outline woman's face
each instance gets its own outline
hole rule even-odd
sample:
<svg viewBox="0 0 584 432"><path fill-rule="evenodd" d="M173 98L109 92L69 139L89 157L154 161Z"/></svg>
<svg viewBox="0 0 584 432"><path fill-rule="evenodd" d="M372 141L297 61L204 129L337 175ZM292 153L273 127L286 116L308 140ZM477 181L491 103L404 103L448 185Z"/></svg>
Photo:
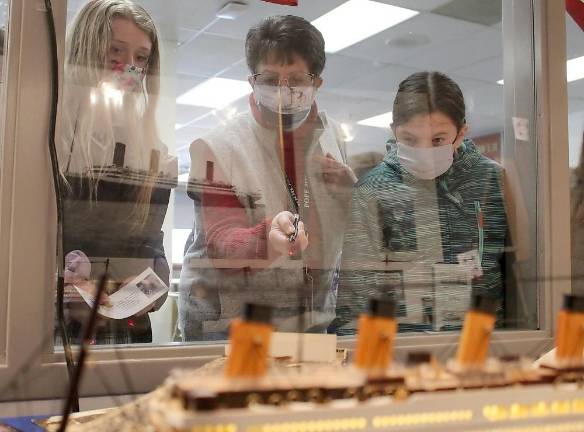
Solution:
<svg viewBox="0 0 584 432"><path fill-rule="evenodd" d="M424 148L437 147L445 145L452 144L455 151L459 147L468 129L466 125L459 131L453 121L446 115L441 112L434 112L430 114L419 114L413 117L406 123L392 127L397 141L411 147Z"/></svg>
<svg viewBox="0 0 584 432"><path fill-rule="evenodd" d="M254 98L258 105L263 122L267 127L272 128L281 126L288 131L297 129L307 118L313 105L316 91L322 83L322 78L311 75L306 62L301 56L294 54L290 64L269 56L257 66L257 74L250 76L249 80L254 92Z"/></svg>
<svg viewBox="0 0 584 432"><path fill-rule="evenodd" d="M148 34L143 31L130 20L122 18L117 18L112 21L111 30L111 39L106 58L106 69L114 69L120 65L129 65L144 68L148 65L150 55L152 48L152 42Z"/></svg>

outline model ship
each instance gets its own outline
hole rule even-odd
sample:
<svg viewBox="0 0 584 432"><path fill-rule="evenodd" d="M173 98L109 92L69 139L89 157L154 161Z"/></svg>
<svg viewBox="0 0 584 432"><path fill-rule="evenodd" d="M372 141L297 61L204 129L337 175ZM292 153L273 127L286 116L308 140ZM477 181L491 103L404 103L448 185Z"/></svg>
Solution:
<svg viewBox="0 0 584 432"><path fill-rule="evenodd" d="M243 205L248 208L253 209L260 206L257 202L262 198L260 192L249 192L245 193L238 190L234 185L214 179L214 173L215 169L213 161L206 161L205 179L189 178L187 185L187 193L191 199L198 200L202 194L205 194L207 206L225 206L225 196L236 196Z"/></svg>
<svg viewBox="0 0 584 432"><path fill-rule="evenodd" d="M305 366L300 372L294 368L279 368L266 357L271 328L266 310L258 306L247 306L243 319L235 321L231 329L231 350L222 376L202 376L186 369L174 371L165 383L162 396L150 402L151 420L160 431L236 431L239 426L250 432L321 432L351 430L425 430L466 426L455 430L484 430L476 427L501 421L517 421L536 424L546 418L561 419L584 415L584 392L580 385L584 380L584 320L584 297L568 296L558 318L557 351L554 360L537 368L528 360L516 357L488 358L488 348L495 321L495 307L490 298L474 297L466 315L456 357L443 365L426 352L411 352L405 365L393 362L393 344L396 332L395 305L392 300L372 299L369 312L360 317L355 358L351 365ZM534 427L519 430L540 430Z"/></svg>
<svg viewBox="0 0 584 432"><path fill-rule="evenodd" d="M149 168L148 170L144 170L131 168L125 165L125 159L126 145L117 141L115 146L112 164L103 166L94 166L86 168L82 173L66 173L65 175L70 187L75 191L81 190L86 188L88 184L96 183L96 186L101 189L107 189L109 184L114 184L118 187L133 188L145 186L151 183L154 189L170 189L177 186L177 178L166 173L160 169L160 151L155 149L151 150Z"/></svg>
<svg viewBox="0 0 584 432"><path fill-rule="evenodd" d="M116 142L112 163L106 166L94 166L81 173L65 173L62 186L64 211L67 216L64 226L64 247L67 251L77 249L82 250L90 256L99 257L112 257L112 250L116 251L116 257L151 257L164 252L152 251L152 247L162 250L162 239L154 246L152 239L158 239L167 210L171 191L177 184L177 178L166 173L166 167L161 168L160 151L151 150L149 170L130 169L125 162L126 145ZM124 243L120 242L119 238L125 238Z"/></svg>

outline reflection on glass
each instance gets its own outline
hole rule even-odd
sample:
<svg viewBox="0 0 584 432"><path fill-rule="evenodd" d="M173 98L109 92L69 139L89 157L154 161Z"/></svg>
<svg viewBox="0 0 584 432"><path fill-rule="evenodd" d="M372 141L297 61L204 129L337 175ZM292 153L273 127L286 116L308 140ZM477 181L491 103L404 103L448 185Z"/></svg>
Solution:
<svg viewBox="0 0 584 432"><path fill-rule="evenodd" d="M165 257L161 227L166 213L171 189L176 183L176 159L169 156L167 148L158 138L154 116L159 86L159 49L158 34L150 15L140 6L124 0L94 0L87 3L79 10L67 33L62 122L63 126L59 152L64 194L64 236L67 330L72 341L79 344L90 306L83 300L80 290L94 294L96 281L104 271L110 275L106 297L99 300L106 306L111 304L109 296L149 267L168 285L169 281L169 267ZM128 318L112 319L100 315L94 343L117 343L152 342L152 333L149 314L161 307L166 299L166 294Z"/></svg>
<svg viewBox="0 0 584 432"><path fill-rule="evenodd" d="M500 314L503 318L503 271L501 264L508 233L502 189L502 167L480 153L473 141L465 138L469 130L462 91L452 79L438 72L414 73L400 83L393 107L393 121L391 126L397 141L387 153L382 163L361 178L353 196L350 219L343 248L343 261L337 308L337 324L339 333L348 334L355 332L355 319L364 311L371 296L390 296L401 305L400 330L444 330L460 328L472 294L485 295L500 300Z"/></svg>
<svg viewBox="0 0 584 432"><path fill-rule="evenodd" d="M123 321L101 320L103 339L118 342L148 341L152 321L155 342L226 340L230 320L240 315L245 301L273 305L276 330L352 333L352 320L363 311L369 296L390 295L397 301L399 331L458 329L472 291L499 299L498 326L533 327L537 322L536 300L523 301L514 281L512 245L512 212L507 225L508 195L501 190L502 176L515 161L504 160L504 113L503 58L500 1L472 10L414 2L387 1L354 11L354 26L339 23L331 11L347 2L300 2L298 7L278 6L264 2L247 2L234 17L218 11L216 1L178 2L173 9L156 0L136 0L157 21L159 33L147 17L138 24L111 10L107 20L97 13L105 3L146 13L129 0L68 1L71 17L65 83L61 164L67 186L65 238L68 257L72 280L91 291L92 281L107 268L112 275L110 295L123 282L151 267L171 288L163 308ZM423 70L438 70L450 76L447 95L459 86L465 94L450 98L451 110L429 109L424 95L425 112L399 117L420 102L408 97L391 109L401 81ZM156 123L178 156L179 180L168 215L169 192L175 181L176 163L158 137ZM78 327L85 320L87 308L71 289L71 313ZM448 123L446 134L434 142L430 132L437 124ZM478 165L459 175L458 167L470 159ZM136 25L140 43L133 45L126 39ZM374 34L356 25L376 21ZM521 160L522 172L532 172L532 160ZM525 218L535 224L535 208L529 208ZM382 171L392 166L396 175L388 180ZM401 19L379 19L396 14L401 5ZM111 22L111 33L101 29L104 22ZM533 186L534 177L521 180ZM531 82L520 86L532 90Z"/></svg>

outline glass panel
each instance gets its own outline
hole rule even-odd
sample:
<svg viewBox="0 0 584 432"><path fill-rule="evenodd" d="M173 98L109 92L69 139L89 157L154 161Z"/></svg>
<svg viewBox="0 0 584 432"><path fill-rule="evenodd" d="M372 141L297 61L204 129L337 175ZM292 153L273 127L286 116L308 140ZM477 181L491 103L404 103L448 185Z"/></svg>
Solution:
<svg viewBox="0 0 584 432"><path fill-rule="evenodd" d="M4 146L5 124L6 95L5 80L5 72L7 69L6 64L8 56L8 47L9 13L10 1L0 1L0 137L0 174L3 169L4 161ZM2 299L0 302L0 317L2 317L2 322L0 322L0 355L2 358L5 354L6 342L6 333L3 329L6 324L7 310L7 290L3 291L0 287L0 296ZM3 180L5 176L0 175L0 199L2 196ZM2 216L0 216L0 225L2 222Z"/></svg>
<svg viewBox="0 0 584 432"><path fill-rule="evenodd" d="M10 2L7 0L3 1L0 1L0 130L3 136L5 118L4 114L5 110L5 75L8 45L8 37L9 11ZM0 143L0 163L3 159L2 157L3 153L3 143Z"/></svg>
<svg viewBox="0 0 584 432"><path fill-rule="evenodd" d="M581 66L584 61L584 41L583 37L584 21L582 21L582 14L573 16L566 12L567 54L568 108L569 115L568 119L569 131L569 164L571 172L571 204L572 208L571 221L572 280L572 289L575 294L584 295L584 273L582 264L584 263L584 168L582 164L582 146L584 142L584 83Z"/></svg>
<svg viewBox="0 0 584 432"><path fill-rule="evenodd" d="M110 272L109 301L116 305L124 283L151 267L171 291L125 319L100 319L97 343L116 343L226 340L230 320L243 314L245 302L272 304L276 330L354 334L358 315L366 311L370 297L390 297L394 302L400 331L429 332L458 329L474 293L494 299L498 328L536 328L537 303L520 310L506 305L516 291L516 234L509 211L510 194L505 191L504 173L514 157L502 158L506 144L504 91L533 93L533 76L523 76L520 86L503 85L502 0L362 1L301 1L297 8L265 2L229 2L219 11L216 0L175 1L172 7L153 0L137 2L152 16L156 27L139 28L120 11L107 14L77 1L69 2L69 54L65 67L65 104L61 167L68 185L65 244L69 265L68 307L70 332L78 335L89 310L73 283L91 291L99 274ZM520 180L536 184L537 165L529 161L531 177ZM536 208L532 206L525 215L535 228ZM343 10L356 19L346 23L338 20ZM529 112L526 120L532 128L535 120ZM523 36L531 41L531 26ZM529 257L537 256L537 242Z"/></svg>

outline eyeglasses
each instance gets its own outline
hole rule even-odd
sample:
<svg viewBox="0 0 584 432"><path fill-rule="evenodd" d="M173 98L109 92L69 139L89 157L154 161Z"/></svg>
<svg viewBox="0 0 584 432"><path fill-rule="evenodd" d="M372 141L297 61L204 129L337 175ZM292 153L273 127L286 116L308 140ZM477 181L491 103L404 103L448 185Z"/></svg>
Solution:
<svg viewBox="0 0 584 432"><path fill-rule="evenodd" d="M254 74L250 77L253 79L254 83L259 85L274 86L285 85L289 87L303 87L312 86L316 77L314 74L299 72L290 73L287 77L280 77L279 73L267 72Z"/></svg>

